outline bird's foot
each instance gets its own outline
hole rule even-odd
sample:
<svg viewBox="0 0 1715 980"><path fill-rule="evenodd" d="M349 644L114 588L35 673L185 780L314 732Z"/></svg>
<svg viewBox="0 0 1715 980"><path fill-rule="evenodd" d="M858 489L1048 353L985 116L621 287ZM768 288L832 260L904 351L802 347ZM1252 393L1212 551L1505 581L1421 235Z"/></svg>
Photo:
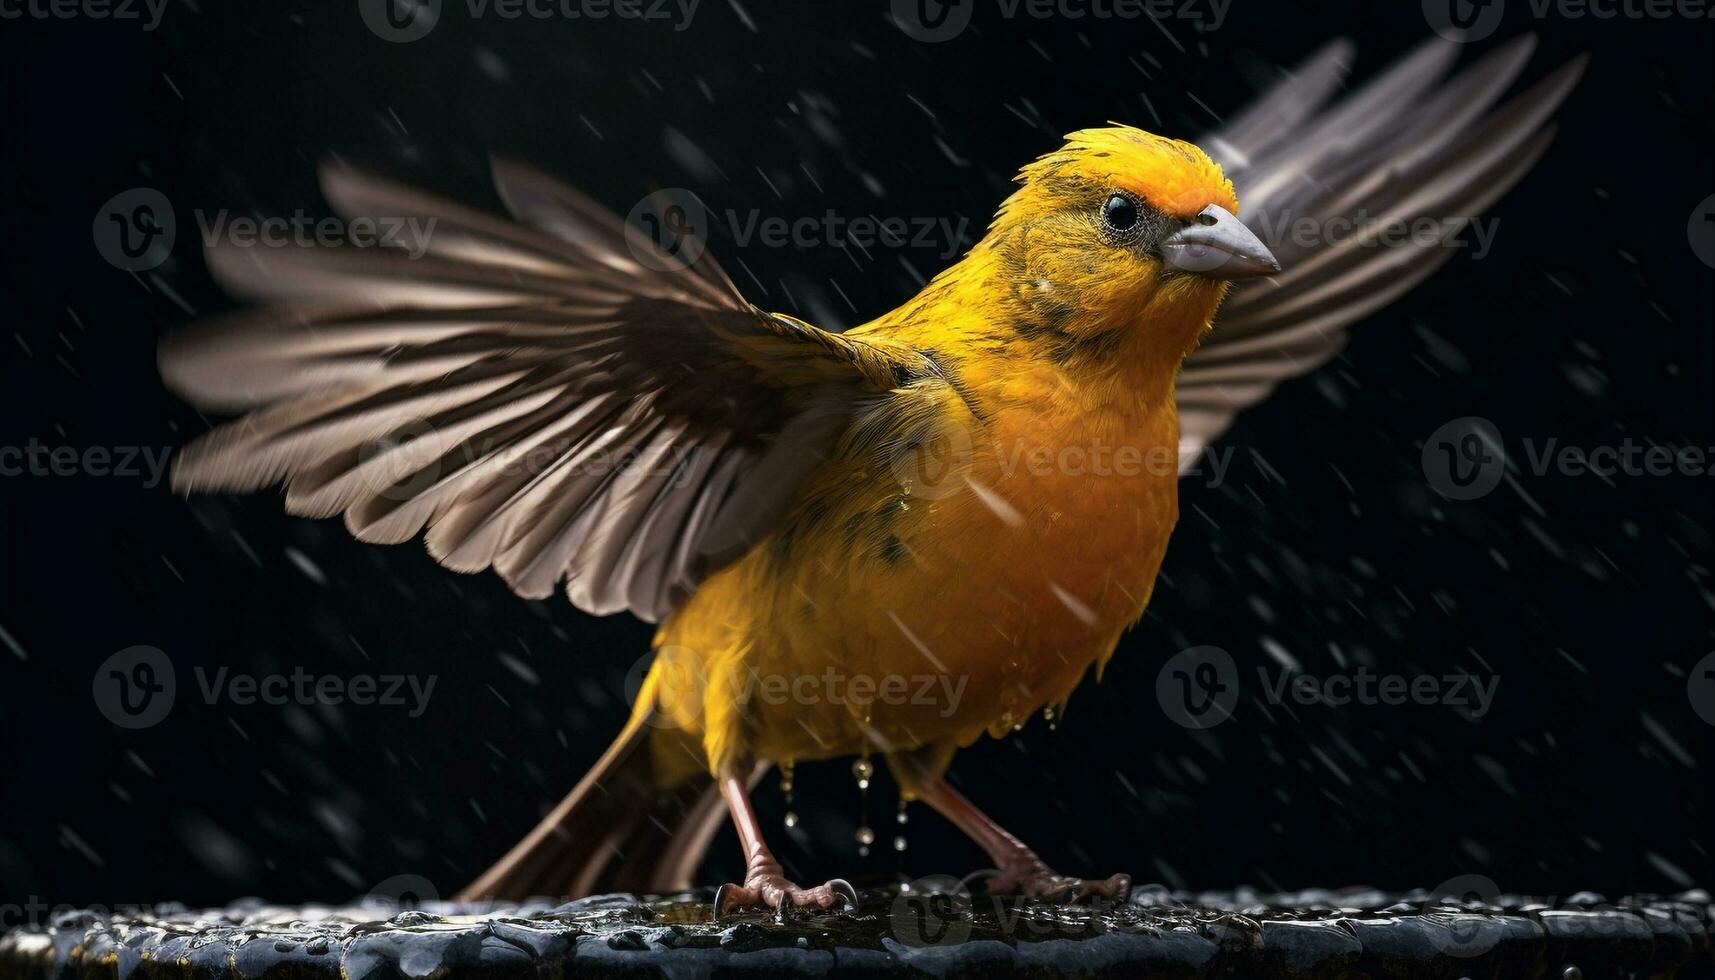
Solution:
<svg viewBox="0 0 1715 980"><path fill-rule="evenodd" d="M1097 896L1111 900L1124 901L1129 894L1131 885L1130 875L1117 874L1105 879L1085 879L1060 875L1031 854L1028 859L1003 868L989 878L989 887L992 892L1021 895L1034 900L1066 902Z"/></svg>
<svg viewBox="0 0 1715 980"><path fill-rule="evenodd" d="M789 909L802 908L825 910L840 908L854 911L858 906L858 897L852 885L843 879L833 879L821 885L804 889L785 877L778 863L766 862L753 865L742 884L727 883L720 886L715 896L715 916L719 918L732 912L750 909L768 909L784 916Z"/></svg>

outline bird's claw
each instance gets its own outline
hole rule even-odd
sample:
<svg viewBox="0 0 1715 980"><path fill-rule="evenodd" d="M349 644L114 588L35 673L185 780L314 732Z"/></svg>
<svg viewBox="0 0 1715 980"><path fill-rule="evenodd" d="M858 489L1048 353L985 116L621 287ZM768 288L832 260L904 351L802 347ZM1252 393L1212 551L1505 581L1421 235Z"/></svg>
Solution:
<svg viewBox="0 0 1715 980"><path fill-rule="evenodd" d="M842 899L842 909L846 911L856 911L859 907L859 899L855 888L846 880L841 877L827 881L826 885L834 894Z"/></svg>
<svg viewBox="0 0 1715 980"><path fill-rule="evenodd" d="M1104 879L1086 879L1064 876L1041 864L1033 864L1021 869L1000 871L989 880L990 891L1020 895L1033 900L1057 902L1075 902L1086 897L1097 897L1121 902L1129 896L1131 885L1130 875L1117 874Z"/></svg>
<svg viewBox="0 0 1715 980"><path fill-rule="evenodd" d="M714 898L714 917L717 921L734 912L753 909L774 911L777 921L786 921L792 910L801 909L854 911L860 906L855 888L843 879L834 879L813 888L801 888L778 873L760 873L749 876L743 884L728 883L720 886Z"/></svg>

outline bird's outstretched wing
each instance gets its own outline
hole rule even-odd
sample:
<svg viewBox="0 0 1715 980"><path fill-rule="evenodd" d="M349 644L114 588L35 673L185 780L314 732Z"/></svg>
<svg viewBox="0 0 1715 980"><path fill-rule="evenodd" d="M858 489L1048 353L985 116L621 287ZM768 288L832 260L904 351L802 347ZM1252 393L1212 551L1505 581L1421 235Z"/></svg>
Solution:
<svg viewBox="0 0 1715 980"><path fill-rule="evenodd" d="M1233 288L1203 345L1186 360L1177 384L1183 472L1245 407L1261 402L1281 381L1317 368L1340 351L1348 326L1404 294L1457 252L1450 240L1532 168L1552 137L1551 115L1577 82L1586 59L1576 58L1490 112L1529 59L1536 43L1528 35L1503 46L1444 82L1460 46L1439 39L1418 48L1389 70L1330 107L1323 108L1344 78L1354 52L1346 40L1331 42L1224 127L1198 141L1234 182L1245 223L1270 246L1284 270L1276 276L1244 282Z"/></svg>
<svg viewBox="0 0 1715 980"><path fill-rule="evenodd" d="M178 491L248 491L284 483L288 511L311 518L344 514L348 530L364 541L398 543L424 531L431 555L448 568L469 573L492 567L522 596L546 597L563 581L574 604L596 614L628 609L647 620L661 619L708 574L739 556L780 518L800 480L827 452L862 403L891 389L908 367L883 347L754 310L705 253L686 267L589 198L526 167L496 161L495 184L518 224L352 170L324 169L323 191L346 220L434 222L417 259L396 248L211 248L210 267L231 291L272 305L188 329L162 344L159 365L168 385L201 409L246 415L193 441L177 459L172 479Z"/></svg>

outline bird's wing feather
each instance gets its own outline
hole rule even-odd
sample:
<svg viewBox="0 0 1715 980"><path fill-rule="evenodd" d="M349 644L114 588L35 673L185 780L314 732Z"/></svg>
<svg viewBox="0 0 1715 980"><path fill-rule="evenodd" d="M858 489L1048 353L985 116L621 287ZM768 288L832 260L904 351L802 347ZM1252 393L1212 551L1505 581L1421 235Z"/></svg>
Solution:
<svg viewBox="0 0 1715 980"><path fill-rule="evenodd" d="M415 218L426 232L418 258L396 248L211 248L210 267L229 289L268 306L188 329L163 343L159 362L167 384L201 409L245 415L195 440L176 459L173 484L181 491L248 491L283 483L289 512L313 518L344 514L348 530L364 541L398 543L421 533L436 560L463 573L493 568L521 595L544 598L563 582L573 603L596 614L628 609L649 621L663 617L707 575L740 555L780 519L797 485L868 402L892 389L913 366L909 354L754 310L705 252L685 268L590 199L522 165L496 162L496 187L519 224L348 169L323 172L325 194L347 221Z"/></svg>
<svg viewBox="0 0 1715 980"><path fill-rule="evenodd" d="M1182 471L1230 425L1238 412L1264 399L1280 382L1313 369L1338 354L1351 324L1404 294L1455 254L1449 240L1529 171L1553 135L1549 119L1582 74L1584 58L1575 59L1490 112L1535 49L1529 36L1505 45L1443 82L1458 46L1439 40L1426 44L1340 102L1323 108L1351 61L1351 47L1343 40L1330 44L1221 130L1199 141L1233 179L1246 224L1269 245L1285 270L1276 276L1241 283L1230 292L1207 340L1186 360L1178 380ZM1403 245L1378 242L1376 229L1425 227L1424 219L1438 222L1434 235L1412 235Z"/></svg>

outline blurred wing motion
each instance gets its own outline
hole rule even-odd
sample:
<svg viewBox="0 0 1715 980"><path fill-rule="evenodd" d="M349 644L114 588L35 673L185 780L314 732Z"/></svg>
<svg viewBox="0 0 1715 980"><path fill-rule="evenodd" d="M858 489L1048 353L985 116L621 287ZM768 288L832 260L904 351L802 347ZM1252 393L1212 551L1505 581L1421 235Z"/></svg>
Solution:
<svg viewBox="0 0 1715 980"><path fill-rule="evenodd" d="M864 400L893 388L900 366L878 347L753 309L706 254L686 267L587 197L521 165L495 162L496 187L520 225L351 170L323 170L324 191L347 221L416 219L429 232L420 258L396 248L211 248L209 266L231 291L276 305L191 329L164 343L159 362L168 385L201 409L247 415L196 440L179 456L172 476L177 491L249 491L283 482L290 513L317 518L341 514L360 540L397 544L427 529L426 544L439 563L465 573L492 567L523 597L545 598L563 581L574 604L596 614L629 609L647 621L662 618L708 574L738 557L779 519L801 477L824 456Z"/></svg>
<svg viewBox="0 0 1715 980"><path fill-rule="evenodd" d="M1554 132L1548 120L1582 75L1584 57L1566 64L1493 111L1488 110L1516 78L1536 47L1528 35L1498 49L1443 83L1460 46L1440 39L1427 44L1331 108L1323 107L1345 77L1353 52L1348 41L1332 42L1225 127L1197 141L1233 179L1245 223L1271 248L1284 270L1274 277L1244 281L1230 292L1210 334L1184 364L1178 383L1182 473L1228 427L1238 412L1264 399L1282 380L1308 372L1332 358L1344 344L1347 326L1398 298L1458 252L1450 240L1524 175L1544 151ZM1405 243L1378 243L1377 232L1404 228L1415 232ZM1436 222L1434 234L1423 235L1424 221Z"/></svg>

